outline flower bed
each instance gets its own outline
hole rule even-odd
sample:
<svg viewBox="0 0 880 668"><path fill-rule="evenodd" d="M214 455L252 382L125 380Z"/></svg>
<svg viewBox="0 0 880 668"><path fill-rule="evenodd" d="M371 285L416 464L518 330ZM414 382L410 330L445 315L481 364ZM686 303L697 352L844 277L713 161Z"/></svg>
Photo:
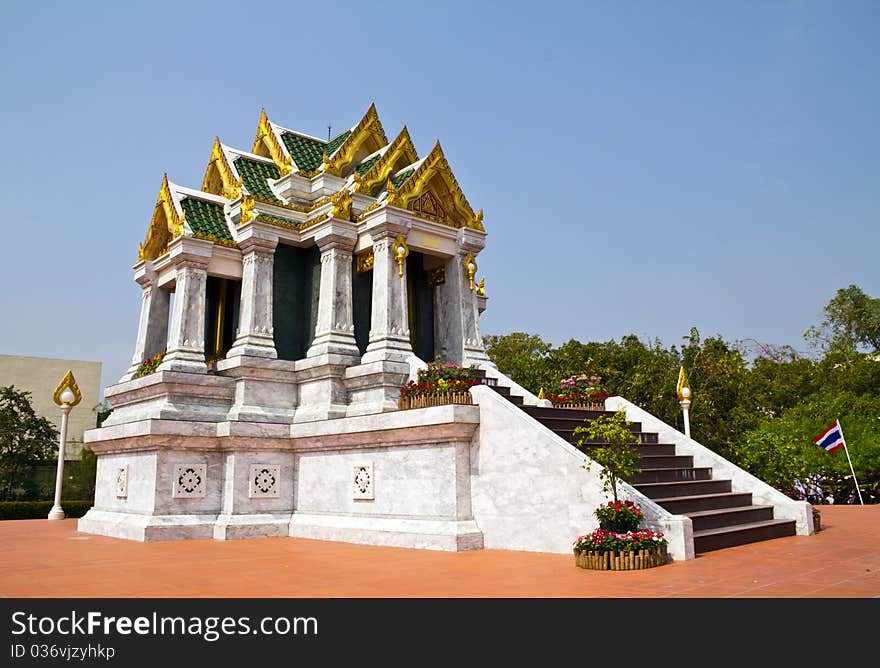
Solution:
<svg viewBox="0 0 880 668"><path fill-rule="evenodd" d="M470 367L462 367L453 363L430 363L425 369L418 370L418 380L406 383L400 390L398 406L400 410L452 404L472 404L469 388L482 383L477 375L477 369Z"/></svg>
<svg viewBox="0 0 880 668"><path fill-rule="evenodd" d="M601 391L598 377L594 376L587 377L586 373L560 380L558 391L545 394L545 398L551 401L554 407L561 408L575 408L601 411L605 411L604 400L613 395Z"/></svg>
<svg viewBox="0 0 880 668"><path fill-rule="evenodd" d="M662 532L638 528L644 517L640 506L630 501L614 500L600 506L594 512L601 526L591 533L580 536L574 541L573 548L576 565L581 568L599 570L630 570L650 568L666 564L668 542Z"/></svg>
<svg viewBox="0 0 880 668"><path fill-rule="evenodd" d="M668 559L667 551L668 543L662 533L648 529L619 533L600 528L591 533L578 537L573 546L576 566L581 568L597 570L636 570L650 568L665 564Z"/></svg>

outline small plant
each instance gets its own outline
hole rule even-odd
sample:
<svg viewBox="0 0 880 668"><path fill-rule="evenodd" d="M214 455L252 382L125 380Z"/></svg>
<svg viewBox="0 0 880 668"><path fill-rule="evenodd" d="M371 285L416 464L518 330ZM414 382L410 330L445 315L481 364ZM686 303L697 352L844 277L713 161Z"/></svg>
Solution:
<svg viewBox="0 0 880 668"><path fill-rule="evenodd" d="M599 521L600 528L610 532L623 533L636 531L644 518L640 506L628 500L623 502L617 501L610 501L606 504L598 507L595 511L595 515Z"/></svg>
<svg viewBox="0 0 880 668"><path fill-rule="evenodd" d="M592 442L599 442L598 446L590 448L589 457L584 464L584 468L589 471L593 460L603 467L599 474L603 482L603 491L612 493L614 502L618 503L618 482L629 480L640 471L641 453L633 446L638 444L639 440L628 428L631 423L626 420L626 414L623 409L610 416L603 415L593 420L585 420L586 426L577 426L574 431L575 435L581 436L576 444L583 450Z"/></svg>
<svg viewBox="0 0 880 668"><path fill-rule="evenodd" d="M135 374L135 377L142 377L154 373L162 362L167 351L163 351L150 358L145 359L139 366Z"/></svg>
<svg viewBox="0 0 880 668"><path fill-rule="evenodd" d="M812 505L812 511L814 527L814 531L821 531L821 514L820 510L816 507Z"/></svg>

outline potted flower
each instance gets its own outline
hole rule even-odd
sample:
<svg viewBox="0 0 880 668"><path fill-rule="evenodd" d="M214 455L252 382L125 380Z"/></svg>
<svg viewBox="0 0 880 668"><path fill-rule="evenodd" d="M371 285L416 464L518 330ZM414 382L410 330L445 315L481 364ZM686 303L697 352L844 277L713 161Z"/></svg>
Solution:
<svg viewBox="0 0 880 668"><path fill-rule="evenodd" d="M399 409L421 408L449 404L472 404L469 388L482 383L477 374L477 370L472 367L462 367L454 363L434 362L419 370L415 381L410 381L401 387L398 405Z"/></svg>
<svg viewBox="0 0 880 668"><path fill-rule="evenodd" d="M648 568L665 564L667 559L667 541L661 532L650 529L639 529L644 517L640 506L628 500L620 500L617 485L640 472L639 466L641 455L635 446L639 441L629 429L631 423L627 421L625 411L621 410L612 415L585 421L587 425L575 428L575 434L580 436L578 446L590 454L583 467L589 471L594 461L603 467L599 474L605 492L611 492L613 499L598 507L594 513L599 522L599 528L591 533L580 536L574 541L573 548L577 567L604 570L624 570Z"/></svg>

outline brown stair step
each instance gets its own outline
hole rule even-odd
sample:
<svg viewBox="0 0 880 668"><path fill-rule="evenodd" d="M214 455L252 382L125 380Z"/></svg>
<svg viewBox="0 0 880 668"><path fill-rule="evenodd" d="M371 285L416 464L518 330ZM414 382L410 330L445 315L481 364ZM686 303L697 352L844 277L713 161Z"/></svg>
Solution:
<svg viewBox="0 0 880 668"><path fill-rule="evenodd" d="M732 526L694 531L694 548L696 553L700 553L765 540L795 535L796 531L795 520L779 519L773 519L736 525Z"/></svg>
<svg viewBox="0 0 880 668"><path fill-rule="evenodd" d="M657 444L659 440L658 434L655 432L635 432L634 435L638 437L641 444ZM545 425L546 426L559 435L568 440L576 441L583 437L579 434L575 434L574 430L556 428ZM600 443L602 442L595 439L586 439L585 443Z"/></svg>
<svg viewBox="0 0 880 668"><path fill-rule="evenodd" d="M598 411L582 409L530 406L526 406L522 409L536 419L547 418L558 418L573 419L582 421L586 419L594 419L602 415L613 416L615 412L607 411Z"/></svg>
<svg viewBox="0 0 880 668"><path fill-rule="evenodd" d="M667 455L643 454L640 465L644 468L684 468L693 466L693 456L687 455Z"/></svg>
<svg viewBox="0 0 880 668"><path fill-rule="evenodd" d="M640 491L653 500L666 497L674 497L731 492L731 480L701 480L699 481L669 482L639 483L634 483L635 487Z"/></svg>
<svg viewBox="0 0 880 668"><path fill-rule="evenodd" d="M536 418L550 428L572 431L579 426L585 426L584 420L576 417L563 417L555 416L549 417L545 416L541 416ZM640 422L631 422L629 426L629 430L635 433L642 432L642 426ZM550 409L553 410L564 410L562 409Z"/></svg>
<svg viewBox="0 0 880 668"><path fill-rule="evenodd" d="M674 514L685 514L705 510L746 506L752 503L752 494L747 492L728 492L726 493L716 493L697 495L658 497L652 497L653 501L668 511Z"/></svg>
<svg viewBox="0 0 880 668"><path fill-rule="evenodd" d="M671 444L640 444L633 447L643 455L656 455L675 456L675 445ZM591 450L608 444L590 443L579 448L588 455ZM577 446L576 440L566 439L570 444Z"/></svg>
<svg viewBox="0 0 880 668"><path fill-rule="evenodd" d="M700 481L711 480L712 469L708 467L653 468L648 468L643 466L640 473L634 476L631 484L637 485L643 483L677 482L688 481Z"/></svg>
<svg viewBox="0 0 880 668"><path fill-rule="evenodd" d="M688 512L684 514L691 518L694 531L698 531L770 520L774 519L774 510L772 505L753 505L751 506L740 506Z"/></svg>

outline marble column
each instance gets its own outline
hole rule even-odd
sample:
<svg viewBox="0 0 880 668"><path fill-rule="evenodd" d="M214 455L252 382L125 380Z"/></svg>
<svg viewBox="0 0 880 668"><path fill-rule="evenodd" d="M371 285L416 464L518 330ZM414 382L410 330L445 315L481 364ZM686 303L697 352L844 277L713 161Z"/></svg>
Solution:
<svg viewBox="0 0 880 668"><path fill-rule="evenodd" d="M393 247L397 233L391 230L385 230L373 236L374 265L373 273L371 326L368 346L362 359L363 364L380 361L406 362L413 353L408 324L406 266L405 260L403 267L403 276L400 276L399 266L394 254Z"/></svg>
<svg viewBox="0 0 880 668"><path fill-rule="evenodd" d="M315 336L306 357L316 357L329 354L349 355L355 357L359 356L354 334L352 295L352 254L354 247L354 239L333 238L317 240L321 253L321 269L319 299Z"/></svg>
<svg viewBox="0 0 880 668"><path fill-rule="evenodd" d="M476 292L471 290L465 265L468 252L476 254L481 247L459 244L456 254L447 262L445 283L435 287L435 334L437 342L438 357L443 360L466 365L489 363L489 359L483 346L479 328L479 312Z"/></svg>
<svg viewBox="0 0 880 668"><path fill-rule="evenodd" d="M278 240L252 237L240 242L243 255L243 261L240 314L237 336L226 358L246 356L277 359L273 335L273 277L274 255Z"/></svg>
<svg viewBox="0 0 880 668"><path fill-rule="evenodd" d="M176 282L170 338L168 344L168 351L158 370L163 371L181 371L205 374L206 370L204 350L205 305L206 293L207 264L187 258L181 258L176 265Z"/></svg>
<svg viewBox="0 0 880 668"><path fill-rule="evenodd" d="M167 344L170 297L170 292L154 284L155 279L144 277L138 281L142 286L142 301L137 338L131 365L124 376L119 380L121 382L133 379L139 367L144 360L164 351Z"/></svg>

